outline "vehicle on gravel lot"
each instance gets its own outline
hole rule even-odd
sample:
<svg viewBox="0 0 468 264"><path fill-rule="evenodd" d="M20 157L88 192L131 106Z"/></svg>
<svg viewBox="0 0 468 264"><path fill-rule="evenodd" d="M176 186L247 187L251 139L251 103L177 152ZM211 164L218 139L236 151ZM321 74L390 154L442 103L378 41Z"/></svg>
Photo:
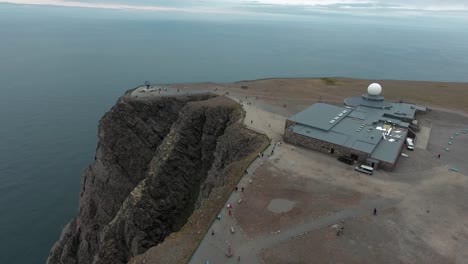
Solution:
<svg viewBox="0 0 468 264"><path fill-rule="evenodd" d="M414 139L412 138L408 138L410 137L406 138L406 146L408 150L414 150Z"/></svg>
<svg viewBox="0 0 468 264"><path fill-rule="evenodd" d="M372 175L374 169L372 167L364 165L360 165L356 167L355 166L355 170L360 172L363 173L370 175Z"/></svg>
<svg viewBox="0 0 468 264"><path fill-rule="evenodd" d="M346 156L341 156L337 158L339 159L338 160L349 165L353 165L354 163L354 159L351 158Z"/></svg>

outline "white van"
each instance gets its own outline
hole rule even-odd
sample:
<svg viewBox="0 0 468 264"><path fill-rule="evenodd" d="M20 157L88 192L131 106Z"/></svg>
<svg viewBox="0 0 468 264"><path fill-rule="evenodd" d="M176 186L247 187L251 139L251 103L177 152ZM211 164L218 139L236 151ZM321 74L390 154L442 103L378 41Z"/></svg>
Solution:
<svg viewBox="0 0 468 264"><path fill-rule="evenodd" d="M406 138L406 146L408 150L414 150L414 142L413 138L408 138L410 137Z"/></svg>
<svg viewBox="0 0 468 264"><path fill-rule="evenodd" d="M369 166L364 165L360 165L356 167L355 166L355 170L369 175L372 175L374 168L373 168Z"/></svg>

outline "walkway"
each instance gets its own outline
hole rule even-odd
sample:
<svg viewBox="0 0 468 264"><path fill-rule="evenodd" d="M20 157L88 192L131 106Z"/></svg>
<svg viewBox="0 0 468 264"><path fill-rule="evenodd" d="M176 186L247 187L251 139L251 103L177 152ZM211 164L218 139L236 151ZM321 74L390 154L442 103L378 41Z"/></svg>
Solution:
<svg viewBox="0 0 468 264"><path fill-rule="evenodd" d="M415 141L415 146L416 148L425 149L427 148L428 143L431 131L431 129L430 127L422 126L417 134L417 137Z"/></svg>
<svg viewBox="0 0 468 264"><path fill-rule="evenodd" d="M350 208L345 209L332 214L315 219L311 219L300 225L295 226L286 230L279 230L274 233L250 239L246 238L237 224L234 217L228 215L228 209L223 209L221 221L216 220L213 224L208 234L206 234L189 263L194 264L205 264L208 259L210 264L227 263L237 263L237 257L241 255L241 262L250 264L262 263L259 255L263 249L272 248L282 243L308 233L314 230L318 229L345 221L345 227L347 220L356 217L370 215L373 208L378 207L380 211L393 207L397 201L382 200L369 202ZM227 247L227 243L232 244L233 257L227 258L225 254ZM234 204L235 200L239 198L239 193L234 193L230 198L228 202ZM231 234L229 230L232 225L236 233ZM215 230L215 235L211 235L211 230Z"/></svg>

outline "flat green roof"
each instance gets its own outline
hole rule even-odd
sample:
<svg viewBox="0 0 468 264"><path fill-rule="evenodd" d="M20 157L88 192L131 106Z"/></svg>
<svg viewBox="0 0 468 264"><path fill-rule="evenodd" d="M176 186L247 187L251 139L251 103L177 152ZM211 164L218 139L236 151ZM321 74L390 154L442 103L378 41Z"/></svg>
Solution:
<svg viewBox="0 0 468 264"><path fill-rule="evenodd" d="M322 103L317 103L291 117L290 120L297 123L289 128L295 133L327 142L333 144L342 146L369 154L371 158L382 161L393 163L396 161L407 133L405 129L410 125L406 122L404 122L399 118L403 117L412 118L416 110L414 105L402 103L390 103L393 107L389 109L376 108L360 105L354 108L348 108L335 106ZM390 122L397 126L389 136L383 136L384 132L382 130L385 122Z"/></svg>
<svg viewBox="0 0 468 264"><path fill-rule="evenodd" d="M305 125L299 124L292 126L292 131L301 135L314 138L331 143L331 144L340 145L370 154L379 142L382 137L382 132L371 126L362 123L357 120L353 120L352 118L345 117L328 131Z"/></svg>
<svg viewBox="0 0 468 264"><path fill-rule="evenodd" d="M345 116L351 111L345 108L322 103L316 103L302 111L292 116L290 119L291 120L297 123L305 125L319 129L327 131L336 124L341 119ZM344 110L347 113L343 113ZM332 122L332 120L336 120ZM340 116L338 115L343 114Z"/></svg>
<svg viewBox="0 0 468 264"><path fill-rule="evenodd" d="M400 153L400 149L402 144L404 144L404 141L406 137L407 131L405 131L405 134L399 139L393 139L396 141L381 140L372 153L370 157L374 159L382 161L391 163L395 163Z"/></svg>

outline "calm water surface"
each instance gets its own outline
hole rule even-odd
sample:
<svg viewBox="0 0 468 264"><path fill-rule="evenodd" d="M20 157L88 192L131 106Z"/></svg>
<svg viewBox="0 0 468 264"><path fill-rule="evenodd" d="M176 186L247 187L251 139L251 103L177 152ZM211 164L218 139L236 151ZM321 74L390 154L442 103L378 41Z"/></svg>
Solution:
<svg viewBox="0 0 468 264"><path fill-rule="evenodd" d="M348 16L328 14L249 17L116 11L47 7L31 7L0 4L0 263L44 263L51 245L58 239L61 229L77 212L81 173L93 160L96 142L97 122L123 92L149 79L155 82L191 82L210 81L227 82L239 80L272 77L306 77L339 76L375 79L400 79L454 81L468 81L468 24L458 19L414 17L385 18Z"/></svg>

